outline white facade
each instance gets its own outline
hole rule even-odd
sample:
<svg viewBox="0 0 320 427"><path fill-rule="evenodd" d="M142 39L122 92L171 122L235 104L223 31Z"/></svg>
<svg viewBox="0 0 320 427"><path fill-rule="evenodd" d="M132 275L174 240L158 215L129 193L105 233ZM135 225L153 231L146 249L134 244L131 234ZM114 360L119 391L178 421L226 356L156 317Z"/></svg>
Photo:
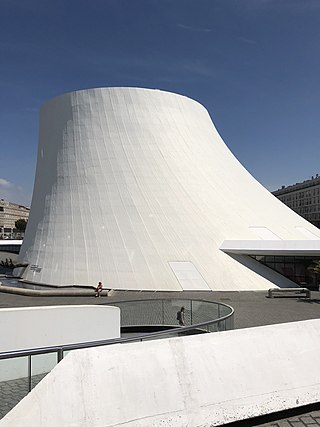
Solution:
<svg viewBox="0 0 320 427"><path fill-rule="evenodd" d="M283 186L279 189L273 192L276 197L296 212L318 227L320 227L320 178L318 174L315 177L313 176L308 180L287 186Z"/></svg>
<svg viewBox="0 0 320 427"><path fill-rule="evenodd" d="M320 231L285 206L257 182L243 167L225 145L214 126L205 108L195 101L182 96L157 90L130 88L103 88L79 91L63 95L48 102L41 110L38 158L34 191L28 228L20 254L20 261L30 263L22 278L32 282L61 286L76 285L95 286L100 279L106 288L150 290L251 290L266 289L272 286L289 286L293 283L247 256L248 241L258 241L260 250L265 244L270 248L276 239L286 242L281 246L294 251L297 241L312 240L312 255L320 255ZM228 244L220 249L224 241L232 241L240 252L228 253Z"/></svg>
<svg viewBox="0 0 320 427"><path fill-rule="evenodd" d="M320 363L310 363L320 351L320 319L311 320L185 337L115 345L71 352L10 412L0 422L1 427L23 427L27 425L34 427L78 426L113 427L177 427L216 426L318 402L320 398Z"/></svg>

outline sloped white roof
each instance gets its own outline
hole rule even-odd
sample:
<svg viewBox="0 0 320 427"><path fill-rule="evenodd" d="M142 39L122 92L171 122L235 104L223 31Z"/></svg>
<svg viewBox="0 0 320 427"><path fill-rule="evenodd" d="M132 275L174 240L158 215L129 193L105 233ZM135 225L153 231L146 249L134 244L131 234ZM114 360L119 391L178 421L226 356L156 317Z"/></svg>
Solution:
<svg viewBox="0 0 320 427"><path fill-rule="evenodd" d="M106 288L119 289L164 290L183 290L186 283L187 289L238 290L251 290L266 289L272 286L290 286L291 282L246 256L226 253L219 249L225 240L264 240L268 239L293 240L315 240L314 253L320 255L320 231L280 202L250 175L228 149L217 132L205 108L197 102L180 95L156 90L133 88L98 88L65 94L50 101L41 109L38 157L33 199L27 231L20 254L20 260L30 264L23 276L28 281L61 286L72 285L94 285L101 280Z"/></svg>

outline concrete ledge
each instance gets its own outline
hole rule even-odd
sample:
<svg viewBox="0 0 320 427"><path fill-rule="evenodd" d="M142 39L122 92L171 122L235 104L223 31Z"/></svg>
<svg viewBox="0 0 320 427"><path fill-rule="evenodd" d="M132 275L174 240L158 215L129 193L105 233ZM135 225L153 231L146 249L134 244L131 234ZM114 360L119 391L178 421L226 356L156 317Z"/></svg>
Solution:
<svg viewBox="0 0 320 427"><path fill-rule="evenodd" d="M278 296L285 297L287 293L294 294L293 296L298 297L303 297L310 298L311 294L310 290L306 288L270 288L268 291L268 296L269 298L273 298Z"/></svg>
<svg viewBox="0 0 320 427"><path fill-rule="evenodd" d="M281 239L277 240L225 240L220 247L220 250L227 253L253 255L284 255L309 256L313 255L318 257L320 253L320 239L315 236L313 240L285 240Z"/></svg>
<svg viewBox="0 0 320 427"><path fill-rule="evenodd" d="M1 421L1 426L23 427L28 424L34 427L65 425L99 425L134 427L147 427L216 426L311 404L320 401L320 364L305 361L315 360L320 351L320 319L222 332L218 333L129 344L121 344L72 352L58 365Z"/></svg>
<svg viewBox="0 0 320 427"><path fill-rule="evenodd" d="M86 297L90 296L95 297L95 289L65 289L54 289L56 288L45 290L38 290L23 288L19 288L15 287L7 286L0 284L0 292L28 296L86 296ZM100 297L108 297L111 293L107 290L103 290Z"/></svg>

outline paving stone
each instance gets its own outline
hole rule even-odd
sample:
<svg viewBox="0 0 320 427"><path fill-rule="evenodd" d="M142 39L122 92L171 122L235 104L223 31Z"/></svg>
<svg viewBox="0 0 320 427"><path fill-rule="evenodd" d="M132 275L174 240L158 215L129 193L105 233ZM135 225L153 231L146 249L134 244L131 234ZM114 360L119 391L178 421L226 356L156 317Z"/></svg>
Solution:
<svg viewBox="0 0 320 427"><path fill-rule="evenodd" d="M280 420L282 421L278 421L277 423L279 427L291 427L291 424L287 421L289 420Z"/></svg>
<svg viewBox="0 0 320 427"><path fill-rule="evenodd" d="M310 416L301 416L300 418L300 422L301 421L306 424L310 423L314 423L315 422L313 418Z"/></svg>
<svg viewBox="0 0 320 427"><path fill-rule="evenodd" d="M306 424L302 423L304 422L298 421L293 421L293 423L290 419L290 425L291 423L292 427L306 427Z"/></svg>
<svg viewBox="0 0 320 427"><path fill-rule="evenodd" d="M306 425L306 427L316 427L320 425L317 423L308 423L304 425Z"/></svg>

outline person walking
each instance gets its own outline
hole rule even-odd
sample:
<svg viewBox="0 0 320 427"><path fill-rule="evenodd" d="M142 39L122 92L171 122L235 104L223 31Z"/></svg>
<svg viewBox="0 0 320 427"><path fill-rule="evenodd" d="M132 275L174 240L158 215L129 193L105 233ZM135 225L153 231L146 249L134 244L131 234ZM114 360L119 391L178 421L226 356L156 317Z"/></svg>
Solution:
<svg viewBox="0 0 320 427"><path fill-rule="evenodd" d="M177 313L177 319L179 323L180 326L185 326L185 309L183 305L180 310Z"/></svg>

